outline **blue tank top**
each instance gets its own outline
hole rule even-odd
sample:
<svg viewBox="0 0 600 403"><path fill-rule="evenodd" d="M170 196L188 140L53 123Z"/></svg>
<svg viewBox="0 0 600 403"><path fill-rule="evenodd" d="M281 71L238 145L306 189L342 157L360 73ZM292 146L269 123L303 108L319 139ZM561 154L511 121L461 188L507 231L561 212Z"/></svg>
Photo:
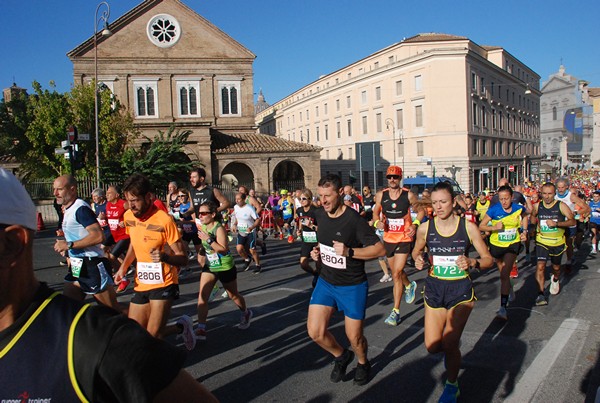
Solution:
<svg viewBox="0 0 600 403"><path fill-rule="evenodd" d="M595 224L600 224L600 201L598 202L594 202L593 200L589 202L590 210L591 208L590 222L594 223Z"/></svg>

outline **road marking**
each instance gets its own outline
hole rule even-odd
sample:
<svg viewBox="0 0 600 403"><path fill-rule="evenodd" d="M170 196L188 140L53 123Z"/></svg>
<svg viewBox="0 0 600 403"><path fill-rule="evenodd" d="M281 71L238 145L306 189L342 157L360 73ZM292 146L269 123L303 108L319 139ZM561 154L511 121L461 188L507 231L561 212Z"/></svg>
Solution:
<svg viewBox="0 0 600 403"><path fill-rule="evenodd" d="M533 361L527 369L515 387L514 392L504 401L507 403L518 403L532 401L537 391L544 380L551 370L554 363L567 343L569 342L570 338L575 331L586 331L590 328L587 321L570 318L564 320L555 333Z"/></svg>
<svg viewBox="0 0 600 403"><path fill-rule="evenodd" d="M290 293L298 293L305 292L305 289L299 289L283 287L279 287L281 288L269 289L247 293L243 293L243 295L246 299L249 296L256 296L283 292ZM172 308L179 308L189 306L193 306L197 305L197 298L191 298L190 300L172 306ZM220 300L224 300L226 298L221 297L215 299L215 302Z"/></svg>

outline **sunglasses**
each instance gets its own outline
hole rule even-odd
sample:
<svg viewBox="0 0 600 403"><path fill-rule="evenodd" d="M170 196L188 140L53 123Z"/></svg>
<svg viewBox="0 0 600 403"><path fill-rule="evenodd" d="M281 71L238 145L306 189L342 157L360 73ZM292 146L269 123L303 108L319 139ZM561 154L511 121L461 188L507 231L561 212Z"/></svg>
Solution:
<svg viewBox="0 0 600 403"><path fill-rule="evenodd" d="M387 175L386 178L389 179L398 179L401 177L398 175Z"/></svg>
<svg viewBox="0 0 600 403"><path fill-rule="evenodd" d="M199 213L200 216L206 216L213 213L210 212L202 211L201 211Z"/></svg>
<svg viewBox="0 0 600 403"><path fill-rule="evenodd" d="M301 197L300 200L304 201L309 200L309 199L305 197Z"/></svg>

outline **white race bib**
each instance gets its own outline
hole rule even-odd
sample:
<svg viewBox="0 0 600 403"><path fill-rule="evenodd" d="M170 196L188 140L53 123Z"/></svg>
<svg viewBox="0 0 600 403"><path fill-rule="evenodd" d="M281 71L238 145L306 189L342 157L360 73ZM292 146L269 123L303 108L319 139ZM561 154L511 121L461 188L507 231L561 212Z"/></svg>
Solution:
<svg viewBox="0 0 600 403"><path fill-rule="evenodd" d="M558 227L549 227L547 224L547 220L540 220L540 228L541 232L547 233L552 232L556 232L558 231Z"/></svg>
<svg viewBox="0 0 600 403"><path fill-rule="evenodd" d="M459 256L439 256L433 255L433 269L435 277L444 278L459 278L466 277L466 273L457 266L456 261Z"/></svg>
<svg viewBox="0 0 600 403"><path fill-rule="evenodd" d="M388 219L388 232L393 233L400 233L404 232L404 219L402 218L398 218L394 219Z"/></svg>
<svg viewBox="0 0 600 403"><path fill-rule="evenodd" d="M71 257L70 260L71 268L71 272L73 276L73 277L78 278L80 277L82 265L83 265L83 260L84 259L80 258Z"/></svg>
<svg viewBox="0 0 600 403"><path fill-rule="evenodd" d="M503 231L498 233L498 240L504 242L508 242L513 241L517 239L517 231L516 227L511 229L506 229Z"/></svg>
<svg viewBox="0 0 600 403"><path fill-rule="evenodd" d="M143 284L160 284L164 283L163 272L162 264L160 262L156 263L150 262L137 262L137 277L139 282Z"/></svg>
<svg viewBox="0 0 600 403"><path fill-rule="evenodd" d="M316 243L317 241L317 235L315 231L303 231L302 233L303 241L307 243Z"/></svg>
<svg viewBox="0 0 600 403"><path fill-rule="evenodd" d="M209 262L209 267L215 267L220 266L220 259L218 255L218 253L212 253L206 255Z"/></svg>
<svg viewBox="0 0 600 403"><path fill-rule="evenodd" d="M346 269L346 257L337 255L334 248L329 246L324 245L320 243L319 246L321 258L322 262L328 266L337 269Z"/></svg>
<svg viewBox="0 0 600 403"><path fill-rule="evenodd" d="M119 220L117 219L108 219L108 223L110 230L115 231L118 229L119 225Z"/></svg>
<svg viewBox="0 0 600 403"><path fill-rule="evenodd" d="M248 225L246 224L239 224L238 227L238 232L243 235L248 233Z"/></svg>

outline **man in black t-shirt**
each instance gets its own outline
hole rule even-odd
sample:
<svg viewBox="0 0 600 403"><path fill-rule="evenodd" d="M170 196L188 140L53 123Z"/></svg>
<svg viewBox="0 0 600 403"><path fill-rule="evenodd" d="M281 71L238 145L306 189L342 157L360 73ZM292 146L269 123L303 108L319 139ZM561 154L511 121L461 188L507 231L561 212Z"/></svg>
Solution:
<svg viewBox="0 0 600 403"><path fill-rule="evenodd" d="M330 378L332 382L338 382L343 379L348 365L352 362L355 353L358 359L354 380L354 384L363 385L369 382L370 364L367 358L367 341L363 334L368 284L363 261L385 255L385 249L373 229L357 212L343 203L343 190L340 177L336 175L327 175L318 182L318 193L323 207L315 212L316 219L319 224L317 231L318 246L314 248L310 256L321 264L320 276L310 300L307 326L310 337L322 348L334 356L334 367ZM353 352L341 346L328 330L329 320L336 309L344 312L346 334L352 345Z"/></svg>
<svg viewBox="0 0 600 403"><path fill-rule="evenodd" d="M215 402L216 398L182 368L186 356L181 351L163 341L154 338L133 321L107 307L93 306L65 297L51 290L35 278L33 267L33 242L36 225L36 209L25 189L11 173L0 168L0 187L5 193L0 200L0 352L0 401L20 401L25 393L36 401L77 402L82 401L105 402Z"/></svg>

